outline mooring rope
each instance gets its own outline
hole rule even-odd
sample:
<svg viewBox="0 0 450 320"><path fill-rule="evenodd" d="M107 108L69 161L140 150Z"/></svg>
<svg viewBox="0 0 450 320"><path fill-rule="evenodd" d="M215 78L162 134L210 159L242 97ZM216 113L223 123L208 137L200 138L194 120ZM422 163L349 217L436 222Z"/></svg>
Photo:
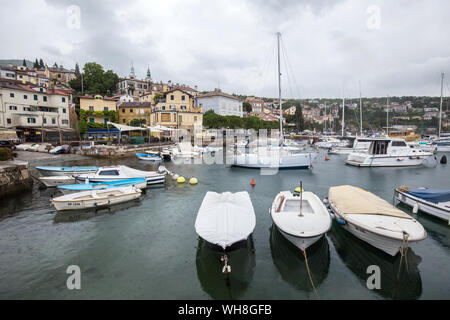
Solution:
<svg viewBox="0 0 450 320"><path fill-rule="evenodd" d="M306 267L310 282L312 286L314 292L318 299L320 299L320 296L318 294L313 281L311 272L310 270L308 261L306 253L306 249L304 250L302 250L303 255L304 255Z"/></svg>
<svg viewBox="0 0 450 320"><path fill-rule="evenodd" d="M225 253L221 258L221 261L225 262L224 263L224 265L222 269L222 273L226 274L231 272L231 267L232 266L228 265L228 257Z"/></svg>
<svg viewBox="0 0 450 320"><path fill-rule="evenodd" d="M399 279L400 273L402 266L403 258L405 258L405 266L408 273L409 273L407 262L407 256L406 256L408 248L408 241L409 235L407 232L403 231L403 236L402 245L400 249L401 257L398 274L397 275L397 279Z"/></svg>

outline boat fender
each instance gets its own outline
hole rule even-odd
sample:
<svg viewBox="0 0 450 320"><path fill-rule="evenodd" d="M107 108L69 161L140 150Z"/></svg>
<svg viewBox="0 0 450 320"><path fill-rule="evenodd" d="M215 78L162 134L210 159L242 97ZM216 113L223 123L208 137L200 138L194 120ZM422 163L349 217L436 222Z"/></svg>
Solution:
<svg viewBox="0 0 450 320"><path fill-rule="evenodd" d="M341 225L346 225L347 224L345 220L341 218L336 217L336 221Z"/></svg>
<svg viewBox="0 0 450 320"><path fill-rule="evenodd" d="M177 182L180 183L185 183L185 181L186 181L184 177L180 176L179 178L178 176Z"/></svg>
<svg viewBox="0 0 450 320"><path fill-rule="evenodd" d="M198 179L194 177L192 177L189 181L190 184L193 185L198 184Z"/></svg>
<svg viewBox="0 0 450 320"><path fill-rule="evenodd" d="M443 155L441 158L440 163L442 164L446 164L447 163L447 159L446 155Z"/></svg>
<svg viewBox="0 0 450 320"><path fill-rule="evenodd" d="M419 204L416 202L413 207L413 213L416 214L418 213L419 208Z"/></svg>
<svg viewBox="0 0 450 320"><path fill-rule="evenodd" d="M302 187L301 189L300 186L298 187L296 187L294 191L297 193L301 193L299 192L304 191Z"/></svg>
<svg viewBox="0 0 450 320"><path fill-rule="evenodd" d="M328 204L328 198L324 198L323 201L324 204Z"/></svg>
<svg viewBox="0 0 450 320"><path fill-rule="evenodd" d="M333 219L337 218L336 217L333 211L331 209L329 212L331 218Z"/></svg>

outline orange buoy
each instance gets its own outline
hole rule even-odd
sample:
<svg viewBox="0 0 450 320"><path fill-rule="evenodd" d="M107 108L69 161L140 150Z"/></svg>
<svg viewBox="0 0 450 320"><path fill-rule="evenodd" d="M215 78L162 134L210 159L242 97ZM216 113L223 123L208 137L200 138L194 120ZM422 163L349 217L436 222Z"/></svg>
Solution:
<svg viewBox="0 0 450 320"><path fill-rule="evenodd" d="M327 156L325 156L325 161L327 161L331 159Z"/></svg>
<svg viewBox="0 0 450 320"><path fill-rule="evenodd" d="M250 184L253 188L256 184L254 180L254 178L253 177Z"/></svg>

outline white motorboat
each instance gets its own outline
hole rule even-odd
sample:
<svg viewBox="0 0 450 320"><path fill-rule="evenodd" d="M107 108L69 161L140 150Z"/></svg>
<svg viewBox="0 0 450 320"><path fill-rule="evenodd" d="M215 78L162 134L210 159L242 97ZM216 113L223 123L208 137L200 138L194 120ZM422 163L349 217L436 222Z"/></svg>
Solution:
<svg viewBox="0 0 450 320"><path fill-rule="evenodd" d="M400 250L403 254L410 243L421 241L428 236L423 226L416 220L404 212L396 208L388 202L361 188L347 185L330 187L328 197L330 207L338 222L345 229L358 238L383 251L394 257Z"/></svg>
<svg viewBox="0 0 450 320"><path fill-rule="evenodd" d="M361 152L357 152L349 154L345 164L362 167L389 167L412 166L417 166L422 165L425 160L433 156L433 153L424 151L416 148L412 148L407 145L404 139L396 138L384 138L376 138L372 139L370 146L367 152L363 153Z"/></svg>
<svg viewBox="0 0 450 320"><path fill-rule="evenodd" d="M439 152L450 152L450 138L448 137L444 137L446 138L441 138L434 141L434 145L436 145L436 151Z"/></svg>
<svg viewBox="0 0 450 320"><path fill-rule="evenodd" d="M331 154L343 155L347 155L351 153L363 153L367 152L368 148L369 148L372 141L371 139L361 138L355 138L354 142L352 147L334 147L329 150L328 153Z"/></svg>
<svg viewBox="0 0 450 320"><path fill-rule="evenodd" d="M136 153L136 155L139 159L147 161L156 162L160 162L163 160L162 157L156 154L148 153Z"/></svg>
<svg viewBox="0 0 450 320"><path fill-rule="evenodd" d="M307 169L311 168L313 161L317 158L317 153L295 153L291 151L286 151L282 149L276 150L258 148L257 152L249 153L239 153L233 156L233 166L251 168L296 169Z"/></svg>
<svg viewBox="0 0 450 320"><path fill-rule="evenodd" d="M336 138L328 137L329 138L325 138L323 141L317 142L315 144L316 147L330 149L330 148L341 147L347 147L349 143L349 141L347 140L340 140Z"/></svg>
<svg viewBox="0 0 450 320"><path fill-rule="evenodd" d="M221 252L227 252L237 248L248 239L255 227L256 219L253 207L248 192L243 192L231 193L229 192L219 193L208 191L203 200L195 222L195 227L196 233L210 245L214 249Z"/></svg>
<svg viewBox="0 0 450 320"><path fill-rule="evenodd" d="M165 176L167 172L163 166L159 166L158 171L144 171L131 168L123 165L106 167L101 167L94 173L84 174L75 176L76 180L81 183L90 182L106 182L116 180L123 180L143 177L147 179L147 184L156 184L165 182Z"/></svg>
<svg viewBox="0 0 450 320"><path fill-rule="evenodd" d="M134 186L130 186L126 187L123 187L100 190L95 190L79 192L61 196L51 199L51 202L57 211L72 210L78 210L83 209L103 207L125 202L139 198L142 191L138 188Z"/></svg>
<svg viewBox="0 0 450 320"><path fill-rule="evenodd" d="M38 178L40 182L41 182L47 187L55 187L64 185L68 185L76 183L76 179L72 176L68 176L64 175L65 176L43 176Z"/></svg>
<svg viewBox="0 0 450 320"><path fill-rule="evenodd" d="M171 149L171 153L174 158L196 158L201 156L201 150L198 149L198 147L196 148L193 147L190 142L179 142L175 147Z"/></svg>
<svg viewBox="0 0 450 320"><path fill-rule="evenodd" d="M278 229L285 238L301 250L304 251L320 239L331 227L331 218L326 208L320 199L313 192L304 192L292 194L290 191L281 191L275 198L272 204L270 211L273 222Z"/></svg>
<svg viewBox="0 0 450 320"><path fill-rule="evenodd" d="M417 148L422 150L426 152L432 152L432 153L436 152L437 146L430 141L422 140L420 141L418 141L408 142L408 145L412 148Z"/></svg>
<svg viewBox="0 0 450 320"><path fill-rule="evenodd" d="M409 206L413 207L413 212L416 213L420 210L421 211L445 221L450 225L450 189L435 189L419 188L410 190L407 186L402 186L395 189L394 198L397 203L401 202Z"/></svg>
<svg viewBox="0 0 450 320"><path fill-rule="evenodd" d="M69 167L47 166L36 166L36 168L42 175L47 176L70 176L75 175L93 173L95 172L100 168L95 166L81 167Z"/></svg>

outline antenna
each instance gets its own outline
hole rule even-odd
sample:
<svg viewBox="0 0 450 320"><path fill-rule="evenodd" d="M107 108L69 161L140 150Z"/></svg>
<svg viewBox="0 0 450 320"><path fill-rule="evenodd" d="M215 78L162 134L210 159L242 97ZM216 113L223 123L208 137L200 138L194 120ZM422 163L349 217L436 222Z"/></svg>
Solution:
<svg viewBox="0 0 450 320"><path fill-rule="evenodd" d="M277 41L278 61L278 83L279 99L280 119L280 134L282 140L284 138L283 134L282 119L282 110L281 91L281 79L280 60L280 43L281 33L279 32L276 33L277 37Z"/></svg>

